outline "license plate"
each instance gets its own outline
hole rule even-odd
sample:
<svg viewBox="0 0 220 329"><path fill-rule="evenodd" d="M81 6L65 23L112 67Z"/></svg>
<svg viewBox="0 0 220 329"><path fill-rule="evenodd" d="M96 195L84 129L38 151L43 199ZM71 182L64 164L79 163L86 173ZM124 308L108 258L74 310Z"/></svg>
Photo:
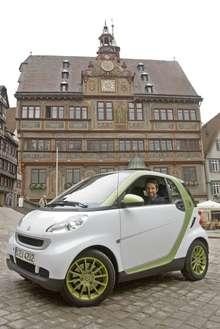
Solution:
<svg viewBox="0 0 220 329"><path fill-rule="evenodd" d="M30 252L16 247L15 253L15 257L16 257L22 260L32 264L35 264L35 259L34 254Z"/></svg>

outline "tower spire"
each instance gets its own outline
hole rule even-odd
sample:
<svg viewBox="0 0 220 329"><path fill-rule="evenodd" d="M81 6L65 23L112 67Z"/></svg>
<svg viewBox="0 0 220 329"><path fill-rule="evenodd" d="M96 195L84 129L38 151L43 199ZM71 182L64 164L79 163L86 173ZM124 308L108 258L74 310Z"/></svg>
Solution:
<svg viewBox="0 0 220 329"><path fill-rule="evenodd" d="M103 32L99 38L100 42L100 46L97 53L99 57L104 57L104 55L112 55L110 56L112 59L117 58L119 61L120 55L120 47L117 46L114 37L114 27L113 20L111 25L112 29L112 33L109 32L109 29L106 23L106 19L105 22L103 29Z"/></svg>
<svg viewBox="0 0 220 329"><path fill-rule="evenodd" d="M105 21L103 29L103 34L108 33L109 33L108 28L106 21L106 18Z"/></svg>

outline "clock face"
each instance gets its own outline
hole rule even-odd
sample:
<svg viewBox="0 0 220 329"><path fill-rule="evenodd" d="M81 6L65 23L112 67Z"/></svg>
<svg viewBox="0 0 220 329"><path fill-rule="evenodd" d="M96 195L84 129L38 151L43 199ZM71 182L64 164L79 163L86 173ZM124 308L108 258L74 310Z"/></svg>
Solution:
<svg viewBox="0 0 220 329"><path fill-rule="evenodd" d="M115 80L111 80L107 79L109 80L101 80L101 88L102 92L115 92L116 90L116 84Z"/></svg>
<svg viewBox="0 0 220 329"><path fill-rule="evenodd" d="M114 67L114 65L112 61L108 60L104 60L101 62L101 66L104 71L112 71Z"/></svg>

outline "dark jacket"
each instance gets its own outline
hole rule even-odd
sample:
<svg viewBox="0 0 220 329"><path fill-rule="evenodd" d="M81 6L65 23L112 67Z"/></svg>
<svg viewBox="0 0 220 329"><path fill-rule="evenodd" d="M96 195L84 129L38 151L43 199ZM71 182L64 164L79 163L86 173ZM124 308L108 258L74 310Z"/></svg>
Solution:
<svg viewBox="0 0 220 329"><path fill-rule="evenodd" d="M144 204L147 205L153 205L162 204L166 204L167 202L165 198L163 197L157 196L153 199L148 198L150 197L145 196L143 197L144 199Z"/></svg>

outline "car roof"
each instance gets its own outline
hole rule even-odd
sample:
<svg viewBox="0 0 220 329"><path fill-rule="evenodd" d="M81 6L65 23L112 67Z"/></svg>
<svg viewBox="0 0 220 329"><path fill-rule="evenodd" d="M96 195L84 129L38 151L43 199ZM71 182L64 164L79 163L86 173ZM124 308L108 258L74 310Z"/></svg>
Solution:
<svg viewBox="0 0 220 329"><path fill-rule="evenodd" d="M102 174L101 175L111 174L122 173L130 173L132 177L132 175L139 175L137 176L145 175L161 177L173 179L177 180L182 183L183 183L183 180L175 176L170 175L155 171L144 169L126 169L122 170L114 171Z"/></svg>

